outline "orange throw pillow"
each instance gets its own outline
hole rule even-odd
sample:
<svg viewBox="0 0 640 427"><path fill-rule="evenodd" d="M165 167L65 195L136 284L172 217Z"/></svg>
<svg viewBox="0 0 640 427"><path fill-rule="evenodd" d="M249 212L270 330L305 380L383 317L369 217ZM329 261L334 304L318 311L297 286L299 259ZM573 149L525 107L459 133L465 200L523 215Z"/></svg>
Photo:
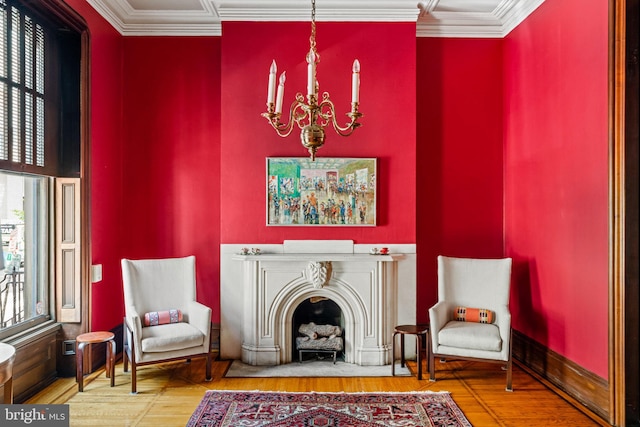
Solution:
<svg viewBox="0 0 640 427"><path fill-rule="evenodd" d="M177 323L182 322L183 318L182 311L175 309L170 310L153 312L145 313L144 316L143 326L147 327L172 323Z"/></svg>
<svg viewBox="0 0 640 427"><path fill-rule="evenodd" d="M454 320L459 321L467 322L486 323L493 323L495 319L495 313L491 310L479 308L470 308L461 306L457 306L454 311Z"/></svg>

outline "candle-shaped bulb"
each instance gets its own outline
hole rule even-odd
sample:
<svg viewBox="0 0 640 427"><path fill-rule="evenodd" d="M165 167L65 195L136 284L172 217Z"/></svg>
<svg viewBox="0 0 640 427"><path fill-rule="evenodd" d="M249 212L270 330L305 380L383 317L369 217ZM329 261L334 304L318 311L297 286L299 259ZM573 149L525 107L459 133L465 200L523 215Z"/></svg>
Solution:
<svg viewBox="0 0 640 427"><path fill-rule="evenodd" d="M277 90L277 94L275 111L276 113L280 113L282 112L282 108L284 93L284 86L286 79L285 72L283 72L280 77L279 80L279 84Z"/></svg>
<svg viewBox="0 0 640 427"><path fill-rule="evenodd" d="M316 56L314 50L312 48L307 56L308 68L308 78L307 91L308 95L315 94L315 70Z"/></svg>
<svg viewBox="0 0 640 427"><path fill-rule="evenodd" d="M267 103L269 104L273 104L275 99L276 78L277 68L275 60L273 60L270 67L269 76L268 92Z"/></svg>
<svg viewBox="0 0 640 427"><path fill-rule="evenodd" d="M357 58L353 63L352 72L352 98L351 103L355 103L359 102L359 97L360 75L360 64Z"/></svg>

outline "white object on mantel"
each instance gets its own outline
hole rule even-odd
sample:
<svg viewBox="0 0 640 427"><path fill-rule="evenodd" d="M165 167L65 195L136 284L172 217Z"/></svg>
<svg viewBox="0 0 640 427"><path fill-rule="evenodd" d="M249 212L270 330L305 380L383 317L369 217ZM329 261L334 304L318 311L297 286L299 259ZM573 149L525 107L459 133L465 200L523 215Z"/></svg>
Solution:
<svg viewBox="0 0 640 427"><path fill-rule="evenodd" d="M284 240L283 245L284 253L314 254L323 253L354 253L354 242L351 240Z"/></svg>

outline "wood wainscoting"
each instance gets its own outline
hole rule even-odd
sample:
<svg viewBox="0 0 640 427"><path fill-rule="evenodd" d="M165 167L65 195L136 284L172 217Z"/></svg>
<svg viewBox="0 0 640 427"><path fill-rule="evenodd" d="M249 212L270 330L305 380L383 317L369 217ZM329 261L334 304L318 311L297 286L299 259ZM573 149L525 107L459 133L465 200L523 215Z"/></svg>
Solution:
<svg viewBox="0 0 640 427"><path fill-rule="evenodd" d="M566 393L573 400L576 405L582 405L590 411L605 419L609 419L609 388L608 381L596 375L561 355L551 350L514 329L513 334L513 357L519 361L533 373L549 383L560 392Z"/></svg>
<svg viewBox="0 0 640 427"><path fill-rule="evenodd" d="M59 324L52 323L43 327L39 327L38 331L6 342L16 347L16 353L13 370L14 403L22 403L27 399L54 382L57 378L56 365L57 346L56 339L60 328ZM3 386L0 386L0 396L4 393Z"/></svg>

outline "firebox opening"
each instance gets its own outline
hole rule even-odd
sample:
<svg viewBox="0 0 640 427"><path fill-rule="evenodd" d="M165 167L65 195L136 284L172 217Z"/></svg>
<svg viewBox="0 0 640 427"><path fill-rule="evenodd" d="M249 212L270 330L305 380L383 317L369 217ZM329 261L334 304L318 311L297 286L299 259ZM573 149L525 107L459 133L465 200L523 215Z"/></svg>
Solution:
<svg viewBox="0 0 640 427"><path fill-rule="evenodd" d="M305 325L314 324L323 327L327 325L336 327L335 330L340 332L339 338L342 344L336 352L336 357L344 361L344 339L345 335L344 326L344 319L341 309L335 302L328 298L322 297L312 297L301 302L295 310L293 315L292 326L293 328L292 359L301 362L297 343L300 338L307 340L313 340L307 335L303 334L300 330L301 325ZM304 350L303 355L304 360L308 360L313 357L320 359L331 359L334 357L331 351L335 350L334 346L329 346L333 348L324 351L320 350L316 351L310 350ZM321 339L332 339L333 334L328 337L318 337Z"/></svg>

